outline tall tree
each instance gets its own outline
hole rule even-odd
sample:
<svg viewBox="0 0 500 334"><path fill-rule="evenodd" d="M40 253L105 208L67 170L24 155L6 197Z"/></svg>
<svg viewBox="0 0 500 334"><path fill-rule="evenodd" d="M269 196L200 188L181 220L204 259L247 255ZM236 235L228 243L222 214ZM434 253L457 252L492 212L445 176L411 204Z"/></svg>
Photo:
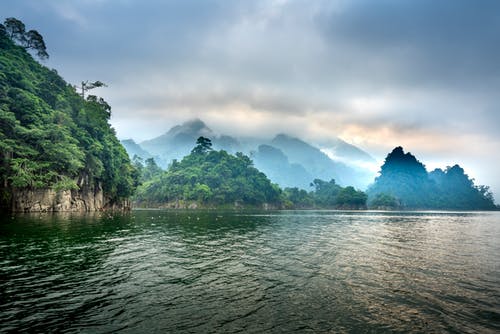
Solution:
<svg viewBox="0 0 500 334"><path fill-rule="evenodd" d="M197 139L196 144L197 145L193 148L192 153L205 153L212 150L212 143L210 139L202 136L201 136Z"/></svg>
<svg viewBox="0 0 500 334"><path fill-rule="evenodd" d="M26 41L26 48L35 50L38 57L43 60L48 58L49 56L46 50L46 46L42 36L35 30L31 30L26 33L25 37Z"/></svg>
<svg viewBox="0 0 500 334"><path fill-rule="evenodd" d="M80 87L74 87L82 89L80 95L83 97L81 98L85 98L85 93L90 90L95 88L102 87L107 87L107 85L100 81L90 82L88 80L86 81L82 81Z"/></svg>
<svg viewBox="0 0 500 334"><path fill-rule="evenodd" d="M26 42L25 30L25 26L23 22L15 18L11 17L7 18L4 22L5 29L7 34L11 40L16 41L24 45Z"/></svg>

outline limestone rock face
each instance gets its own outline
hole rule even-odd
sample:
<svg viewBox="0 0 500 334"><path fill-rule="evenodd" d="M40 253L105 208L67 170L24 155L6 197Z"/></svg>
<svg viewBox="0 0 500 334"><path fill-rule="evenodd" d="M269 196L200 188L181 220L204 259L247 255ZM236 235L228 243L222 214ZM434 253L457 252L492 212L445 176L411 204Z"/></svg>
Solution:
<svg viewBox="0 0 500 334"><path fill-rule="evenodd" d="M85 212L105 210L108 209L125 210L130 209L130 202L125 200L120 203L111 202L111 200L105 196L100 186L95 187L83 187L78 190L64 190L56 192L52 189L13 189L11 195L11 211L16 212Z"/></svg>

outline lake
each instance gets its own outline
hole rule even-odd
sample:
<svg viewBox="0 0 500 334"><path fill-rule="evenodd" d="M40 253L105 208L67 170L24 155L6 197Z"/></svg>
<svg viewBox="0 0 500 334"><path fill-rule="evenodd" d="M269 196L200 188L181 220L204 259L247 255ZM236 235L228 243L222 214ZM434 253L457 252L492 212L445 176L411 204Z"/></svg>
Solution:
<svg viewBox="0 0 500 334"><path fill-rule="evenodd" d="M500 331L500 212L378 212L298 211L254 212L141 210L123 214L60 214L2 215L0 223L0 332L157 333L306 333L361 333L410 332L491 333Z"/></svg>

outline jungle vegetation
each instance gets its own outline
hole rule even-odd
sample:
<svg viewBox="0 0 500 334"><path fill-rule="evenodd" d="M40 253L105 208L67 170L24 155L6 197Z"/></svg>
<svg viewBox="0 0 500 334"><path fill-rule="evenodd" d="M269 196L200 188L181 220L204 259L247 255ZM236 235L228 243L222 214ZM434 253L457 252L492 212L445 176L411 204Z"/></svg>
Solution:
<svg viewBox="0 0 500 334"><path fill-rule="evenodd" d="M480 185L476 186L473 181L459 165L449 166L444 169L436 169L429 173L423 164L410 153L405 153L402 147L396 147L392 152L388 154L378 176L367 192L369 196L369 205L373 207L389 207L407 209L441 209L464 210L491 210L496 208L492 194L487 186Z"/></svg>
<svg viewBox="0 0 500 334"><path fill-rule="evenodd" d="M89 95L84 98L54 70L46 67L37 62L29 52L33 50L40 59L48 57L43 37L34 30L26 32L24 24L13 18L8 18L0 28L0 201L5 206L13 189L28 189L51 188L55 190L79 189L84 186L99 185L109 199L118 201L133 195L139 176L109 123L112 108L103 99L94 95Z"/></svg>
<svg viewBox="0 0 500 334"><path fill-rule="evenodd" d="M166 203L183 202L195 202L204 206L214 207L228 205L257 207L266 204L276 208L364 208L366 204L366 194L351 187L342 187L336 184L334 180L328 182L318 179L314 180L311 185L315 190L308 192L298 188L287 188L283 190L276 184L271 183L267 176L255 168L251 159L247 156L239 152L234 155L230 154L223 150L217 151L212 149L211 139L202 136L197 139L196 145L189 154L180 161L174 160L166 171L162 171L151 157L145 161L136 157L134 161L136 168L141 171L141 179L143 183L138 189L135 199L138 206L158 206Z"/></svg>

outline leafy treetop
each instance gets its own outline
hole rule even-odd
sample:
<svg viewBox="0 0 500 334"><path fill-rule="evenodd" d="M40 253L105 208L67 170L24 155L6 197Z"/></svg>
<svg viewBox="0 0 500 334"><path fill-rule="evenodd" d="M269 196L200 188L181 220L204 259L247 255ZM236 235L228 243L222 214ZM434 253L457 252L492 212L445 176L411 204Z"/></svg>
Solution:
<svg viewBox="0 0 500 334"><path fill-rule="evenodd" d="M201 136L197 139L196 144L197 145L193 148L192 153L195 153L202 154L212 150L212 143L210 139L202 136Z"/></svg>
<svg viewBox="0 0 500 334"><path fill-rule="evenodd" d="M22 46L26 49L31 49L35 51L37 56L43 60L47 59L49 56L46 50L46 45L42 36L38 31L34 30L30 30L26 32L25 24L21 21L15 18L11 17L5 20L3 25L0 28L0 33L3 33L14 42L15 42Z"/></svg>

